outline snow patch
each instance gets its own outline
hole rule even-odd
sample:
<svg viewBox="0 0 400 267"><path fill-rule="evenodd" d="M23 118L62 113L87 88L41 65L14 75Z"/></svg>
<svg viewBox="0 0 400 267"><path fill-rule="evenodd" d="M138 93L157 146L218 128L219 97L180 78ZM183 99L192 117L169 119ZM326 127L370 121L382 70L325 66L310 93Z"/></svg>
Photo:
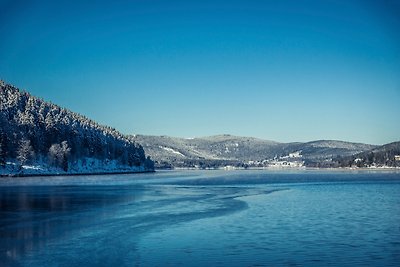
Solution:
<svg viewBox="0 0 400 267"><path fill-rule="evenodd" d="M179 155L183 157L185 157L185 155L184 155L178 151L173 149L169 147L160 146L158 147L169 152Z"/></svg>

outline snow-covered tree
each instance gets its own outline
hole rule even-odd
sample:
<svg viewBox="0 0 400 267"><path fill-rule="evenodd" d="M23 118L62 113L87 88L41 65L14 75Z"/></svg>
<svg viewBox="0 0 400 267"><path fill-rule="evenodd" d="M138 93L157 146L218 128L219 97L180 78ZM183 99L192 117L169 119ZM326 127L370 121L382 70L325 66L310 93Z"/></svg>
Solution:
<svg viewBox="0 0 400 267"><path fill-rule="evenodd" d="M30 161L34 156L34 152L32 147L31 144L30 140L24 139L23 138L20 142L19 147L17 151L17 159L20 164L23 165Z"/></svg>
<svg viewBox="0 0 400 267"><path fill-rule="evenodd" d="M60 143L62 144L52 144L49 150L48 156L50 164L56 167L61 167L64 171L68 171L68 157L70 153L71 150L68 145L67 141L64 141Z"/></svg>

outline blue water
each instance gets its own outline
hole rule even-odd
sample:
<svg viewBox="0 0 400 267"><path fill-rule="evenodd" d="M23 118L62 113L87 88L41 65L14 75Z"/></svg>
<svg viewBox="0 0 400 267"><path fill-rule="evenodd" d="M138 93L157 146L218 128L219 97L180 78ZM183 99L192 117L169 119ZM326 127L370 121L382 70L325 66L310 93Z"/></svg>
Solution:
<svg viewBox="0 0 400 267"><path fill-rule="evenodd" d="M281 171L179 171L148 174L99 176L10 178L0 180L0 266L338 266L400 266L400 172Z"/></svg>

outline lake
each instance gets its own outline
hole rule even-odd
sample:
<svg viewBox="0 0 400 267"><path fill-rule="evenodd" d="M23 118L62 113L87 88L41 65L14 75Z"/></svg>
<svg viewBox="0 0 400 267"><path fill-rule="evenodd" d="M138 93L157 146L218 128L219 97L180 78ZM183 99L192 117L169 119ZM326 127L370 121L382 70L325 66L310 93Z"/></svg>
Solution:
<svg viewBox="0 0 400 267"><path fill-rule="evenodd" d="M0 178L0 266L339 266L400 266L400 172L370 171L322 171L316 170L288 171L245 170L239 171L164 171L148 174L54 177Z"/></svg>

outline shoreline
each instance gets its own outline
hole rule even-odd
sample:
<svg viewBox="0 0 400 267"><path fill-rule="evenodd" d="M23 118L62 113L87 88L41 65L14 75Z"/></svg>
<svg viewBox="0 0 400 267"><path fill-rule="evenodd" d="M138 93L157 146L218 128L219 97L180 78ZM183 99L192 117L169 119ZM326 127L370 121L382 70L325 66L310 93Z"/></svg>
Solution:
<svg viewBox="0 0 400 267"><path fill-rule="evenodd" d="M47 173L39 174L41 173L22 174L18 173L14 174L1 174L0 179L5 178L13 178L36 177L65 176L81 176L112 175L135 174L141 174L161 172L176 171L224 171L228 172L233 171L271 171L275 172L286 171L334 171L355 172L360 171L379 172L383 171L396 172L400 172L400 168L393 167L379 168L317 168L313 167L291 168L264 168L260 167L238 168L223 168L206 169L196 168L185 168L159 169L140 171L133 171L97 172L70 173Z"/></svg>
<svg viewBox="0 0 400 267"><path fill-rule="evenodd" d="M23 174L18 173L16 174L2 174L0 175L0 179L3 178L15 178L34 177L38 177L59 176L84 176L105 175L126 174L137 174L150 173L154 173L157 171L155 170L146 170L144 171L126 171L106 172L95 172L75 173L47 173L39 174L41 173Z"/></svg>
<svg viewBox="0 0 400 267"><path fill-rule="evenodd" d="M213 171L217 170L226 171L279 171L396 171L400 172L400 167L390 167L368 168L355 168L349 167L341 168L343 167L337 168L329 168L307 167L280 168L272 167L259 167L237 168L227 168L223 167L219 168L203 168L205 169L197 168L187 168L180 167L176 168L170 168L162 169L164 168L154 169L157 171L188 171L192 170L195 171L199 170L204 171Z"/></svg>

